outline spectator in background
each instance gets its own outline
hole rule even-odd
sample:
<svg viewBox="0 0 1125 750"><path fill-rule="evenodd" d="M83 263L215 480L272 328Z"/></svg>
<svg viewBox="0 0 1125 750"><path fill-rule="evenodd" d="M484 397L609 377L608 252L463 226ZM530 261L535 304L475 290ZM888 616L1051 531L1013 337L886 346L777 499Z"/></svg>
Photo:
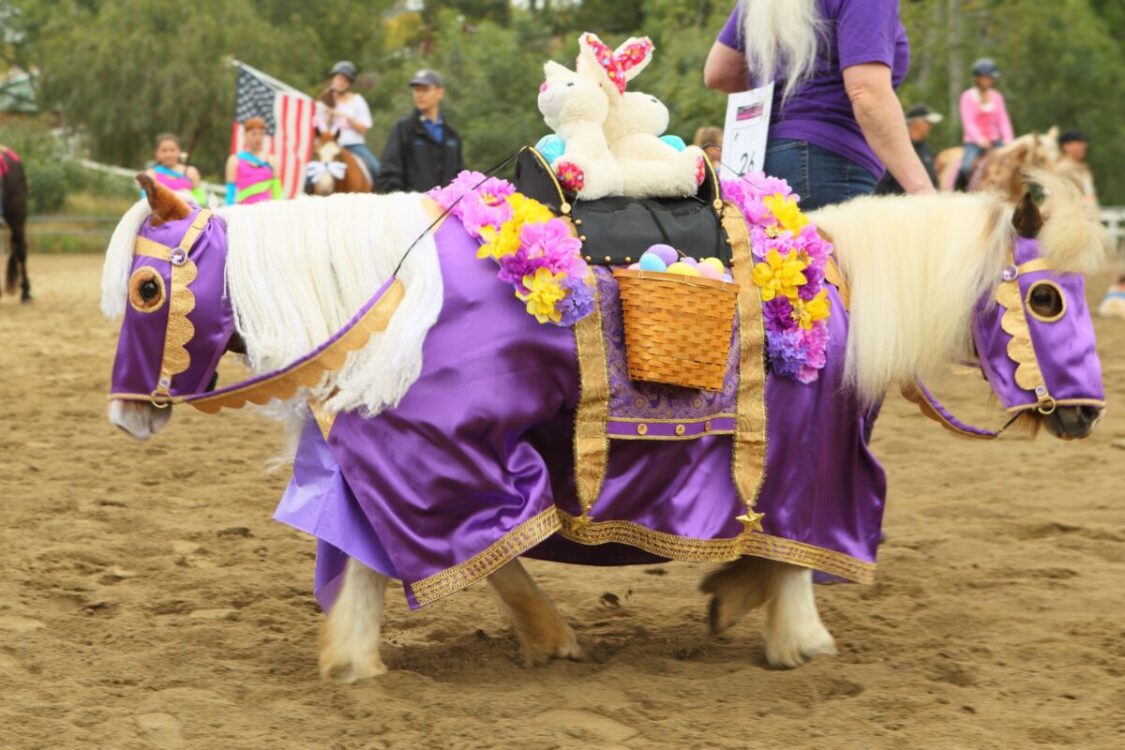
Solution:
<svg viewBox="0 0 1125 750"><path fill-rule="evenodd" d="M321 132L337 131L337 143L362 161L369 172L373 184L380 171L380 163L365 143L365 135L372 125L370 110L363 96L350 90L359 71L354 64L347 60L336 63L331 70L329 88L317 103L316 124Z"/></svg>
<svg viewBox="0 0 1125 750"><path fill-rule="evenodd" d="M1058 142L1062 154L1055 167L1056 174L1071 181L1077 186L1094 215L1098 214L1098 202L1093 175L1086 161L1088 143L1085 134L1079 130L1071 130L1063 133L1059 138Z"/></svg>
<svg viewBox="0 0 1125 750"><path fill-rule="evenodd" d="M919 104L911 107L906 113L907 130L913 147L928 175L932 184L937 187L937 178L933 155L927 143L927 139L934 126L943 120L943 116L939 113L933 111L926 104ZM902 194L906 192L888 171L876 187L876 194Z"/></svg>
<svg viewBox="0 0 1125 750"><path fill-rule="evenodd" d="M203 189L200 173L195 167L181 164L183 153L179 137L172 133L163 133L156 136L154 156L156 163L146 171L149 176L172 191L189 193L199 206L206 206L208 202L206 193Z"/></svg>
<svg viewBox="0 0 1125 750"><path fill-rule="evenodd" d="M377 182L379 192L413 191L424 192L452 181L463 168L462 145L459 135L446 120L441 111L441 103L445 93L444 83L440 75L432 70L424 69L418 71L409 82L415 110L395 123L383 150L383 169Z"/></svg>
<svg viewBox="0 0 1125 750"><path fill-rule="evenodd" d="M693 144L703 150L715 169L719 167L721 161L724 133L721 128L714 126L705 126L697 129L694 137Z"/></svg>
<svg viewBox="0 0 1125 750"><path fill-rule="evenodd" d="M764 170L771 175L784 178L801 198L801 207L807 211L872 192L886 166L908 193L929 193L935 190L911 144L894 89L908 72L909 44L899 16L899 0L741 0L729 17L706 61L703 78L707 86L730 94L748 89L752 83L775 82Z"/></svg>
<svg viewBox="0 0 1125 750"><path fill-rule="evenodd" d="M226 205L251 204L264 201L281 199L283 195L280 183L276 176L277 170L276 158L266 152L264 146L267 124L262 117L250 117L243 123L244 137L244 151L229 156L225 168L226 190Z"/></svg>
<svg viewBox="0 0 1125 750"><path fill-rule="evenodd" d="M1001 73L992 58L981 58L973 64L974 87L964 91L960 99L960 113L962 125L964 154L956 185L956 189L966 189L977 159L991 149L1002 146L1013 139L1014 133L1006 108L1004 97L992 87Z"/></svg>

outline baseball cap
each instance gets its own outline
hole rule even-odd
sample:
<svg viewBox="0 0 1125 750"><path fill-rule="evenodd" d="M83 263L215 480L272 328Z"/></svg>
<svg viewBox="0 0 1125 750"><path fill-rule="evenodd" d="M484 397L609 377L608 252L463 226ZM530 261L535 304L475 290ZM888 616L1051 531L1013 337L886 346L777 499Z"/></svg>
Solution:
<svg viewBox="0 0 1125 750"><path fill-rule="evenodd" d="M927 104L916 104L908 109L905 114L907 120L916 119L923 119L932 124L938 124L944 119L942 115L934 111Z"/></svg>
<svg viewBox="0 0 1125 750"><path fill-rule="evenodd" d="M432 86L443 87L443 79L436 71L429 69L421 69L416 72L409 82L410 87L418 85L425 86Z"/></svg>

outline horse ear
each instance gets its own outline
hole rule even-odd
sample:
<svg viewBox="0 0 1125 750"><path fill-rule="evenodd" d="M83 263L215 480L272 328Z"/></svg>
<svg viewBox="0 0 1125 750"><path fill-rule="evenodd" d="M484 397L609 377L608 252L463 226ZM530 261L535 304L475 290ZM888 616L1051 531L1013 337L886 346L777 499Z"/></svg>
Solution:
<svg viewBox="0 0 1125 750"><path fill-rule="evenodd" d="M1047 131L1046 136L1052 140L1057 141L1059 134L1059 130L1058 126L1053 126Z"/></svg>
<svg viewBox="0 0 1125 750"><path fill-rule="evenodd" d="M1030 192L1025 190L1023 196L1017 204L1013 217L1012 222L1019 236L1030 239L1037 237L1044 222L1042 215Z"/></svg>
<svg viewBox="0 0 1125 750"><path fill-rule="evenodd" d="M189 206L170 189L154 180L147 173L139 173L136 177L137 182L145 192L152 211L154 225L186 218L190 215L191 210Z"/></svg>

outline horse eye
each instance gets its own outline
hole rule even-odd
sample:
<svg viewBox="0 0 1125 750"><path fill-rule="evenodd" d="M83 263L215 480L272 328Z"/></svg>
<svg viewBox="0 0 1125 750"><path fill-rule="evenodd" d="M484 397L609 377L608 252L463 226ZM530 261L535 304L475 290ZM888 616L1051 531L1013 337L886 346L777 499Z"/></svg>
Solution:
<svg viewBox="0 0 1125 750"><path fill-rule="evenodd" d="M139 312L152 312L161 308L165 300L165 291L164 280L154 268L146 266L136 270L130 279L129 292L129 300L132 307Z"/></svg>
<svg viewBox="0 0 1125 750"><path fill-rule="evenodd" d="M575 84L572 82L567 82L566 85L568 87L573 87Z"/></svg>
<svg viewBox="0 0 1125 750"><path fill-rule="evenodd" d="M1050 282L1038 282L1032 286L1027 295L1027 304L1034 317L1045 322L1052 322L1061 318L1065 310L1065 302L1061 290L1054 284Z"/></svg>

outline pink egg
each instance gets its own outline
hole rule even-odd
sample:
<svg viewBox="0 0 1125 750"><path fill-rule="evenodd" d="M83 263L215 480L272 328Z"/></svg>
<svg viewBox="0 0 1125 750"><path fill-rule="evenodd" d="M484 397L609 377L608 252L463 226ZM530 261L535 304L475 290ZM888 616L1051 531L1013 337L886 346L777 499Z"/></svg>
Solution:
<svg viewBox="0 0 1125 750"><path fill-rule="evenodd" d="M672 246L665 244L654 244L648 248L646 252L650 252L658 256L664 262L666 266L675 263L678 258L678 254Z"/></svg>
<svg viewBox="0 0 1125 750"><path fill-rule="evenodd" d="M640 270L640 266L639 263L634 263L628 266L628 270Z"/></svg>
<svg viewBox="0 0 1125 750"><path fill-rule="evenodd" d="M706 263L700 263L696 265L696 267L702 277L716 280L720 280L723 275L710 264Z"/></svg>

